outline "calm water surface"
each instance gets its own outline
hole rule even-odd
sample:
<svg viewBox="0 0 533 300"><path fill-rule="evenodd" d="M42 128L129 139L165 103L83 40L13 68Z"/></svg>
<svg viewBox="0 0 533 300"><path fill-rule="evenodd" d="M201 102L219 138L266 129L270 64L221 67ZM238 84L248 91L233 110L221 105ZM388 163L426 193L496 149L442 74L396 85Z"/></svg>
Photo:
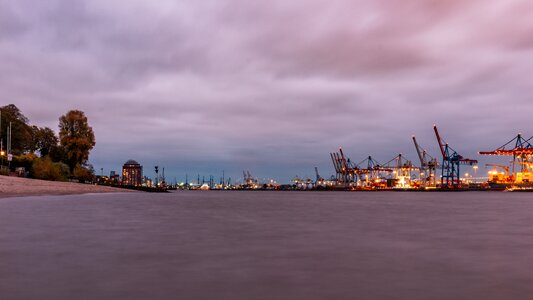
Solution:
<svg viewBox="0 0 533 300"><path fill-rule="evenodd" d="M533 193L444 193L242 192L178 192L169 194L110 194L0 199L0 299L269 299L533 299Z"/></svg>

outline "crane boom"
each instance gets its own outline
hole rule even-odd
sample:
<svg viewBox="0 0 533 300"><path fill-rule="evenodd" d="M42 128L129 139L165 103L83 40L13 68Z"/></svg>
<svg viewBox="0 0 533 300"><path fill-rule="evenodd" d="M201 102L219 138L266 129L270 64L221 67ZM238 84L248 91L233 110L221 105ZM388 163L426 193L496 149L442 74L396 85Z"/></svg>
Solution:
<svg viewBox="0 0 533 300"><path fill-rule="evenodd" d="M421 163L421 167L424 168L428 165L427 164L425 157L425 153L424 152L419 146L414 135L412 137L417 153Z"/></svg>
<svg viewBox="0 0 533 300"><path fill-rule="evenodd" d="M510 167L496 164L487 164L484 166L488 167L490 166L503 169L504 171L505 169L506 175L507 176L509 176L509 168Z"/></svg>
<svg viewBox="0 0 533 300"><path fill-rule="evenodd" d="M319 168L315 167L316 182L322 181L321 180L321 178L319 174L318 169Z"/></svg>
<svg viewBox="0 0 533 300"><path fill-rule="evenodd" d="M446 142L445 144L441 138L436 125L434 125L434 131L436 135L437 140L439 144L439 149L440 147L441 153L443 158L446 158L445 150Z"/></svg>

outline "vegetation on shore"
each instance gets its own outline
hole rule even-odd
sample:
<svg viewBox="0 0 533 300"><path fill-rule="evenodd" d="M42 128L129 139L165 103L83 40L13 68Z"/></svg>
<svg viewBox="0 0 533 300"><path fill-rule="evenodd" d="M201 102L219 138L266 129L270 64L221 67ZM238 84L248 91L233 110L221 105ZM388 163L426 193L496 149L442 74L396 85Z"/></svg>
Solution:
<svg viewBox="0 0 533 300"><path fill-rule="evenodd" d="M94 169L88 162L90 152L95 145L95 137L92 129L84 112L77 110L72 110L59 117L59 134L57 135L51 128L32 125L15 104L0 107L1 124L0 129L0 138L3 143L3 153L0 158L1 162L0 174L4 175L19 170L23 170L26 176L32 178L58 181L77 180L81 182L92 181L94 177ZM12 161L8 162L6 145L9 124L11 124L11 147Z"/></svg>

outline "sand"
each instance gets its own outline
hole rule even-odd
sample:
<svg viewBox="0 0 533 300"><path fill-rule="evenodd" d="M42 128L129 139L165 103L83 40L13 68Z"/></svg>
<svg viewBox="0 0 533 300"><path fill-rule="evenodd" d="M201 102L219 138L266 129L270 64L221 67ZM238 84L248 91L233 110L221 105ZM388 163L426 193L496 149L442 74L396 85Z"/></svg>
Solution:
<svg viewBox="0 0 533 300"><path fill-rule="evenodd" d="M98 186L90 184L85 184L66 182L59 182L22 178L16 177L0 176L0 198L23 196L52 195L85 194L83 193L102 193L125 192L136 192L129 190L103 186Z"/></svg>

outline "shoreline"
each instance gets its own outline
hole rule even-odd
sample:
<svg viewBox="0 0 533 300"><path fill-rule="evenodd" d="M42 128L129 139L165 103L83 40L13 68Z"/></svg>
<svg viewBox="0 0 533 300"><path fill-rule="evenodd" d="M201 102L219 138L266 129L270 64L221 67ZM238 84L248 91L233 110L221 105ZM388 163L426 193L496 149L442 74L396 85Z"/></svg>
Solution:
<svg viewBox="0 0 533 300"><path fill-rule="evenodd" d="M0 199L5 198L33 196L66 195L97 193L112 193L135 192L137 191L112 187L78 183L66 182L50 181L17 177L0 176Z"/></svg>

